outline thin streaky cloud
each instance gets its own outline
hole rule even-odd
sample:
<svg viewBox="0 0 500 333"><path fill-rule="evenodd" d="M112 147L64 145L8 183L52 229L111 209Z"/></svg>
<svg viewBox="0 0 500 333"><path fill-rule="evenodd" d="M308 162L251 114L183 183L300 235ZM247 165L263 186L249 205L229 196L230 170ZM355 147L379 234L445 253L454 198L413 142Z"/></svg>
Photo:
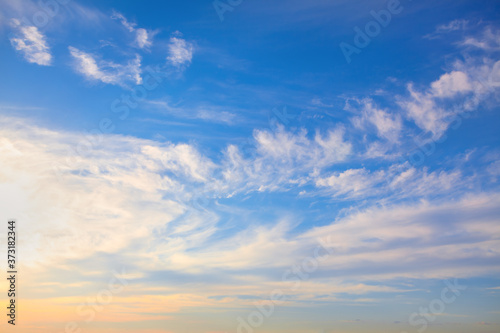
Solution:
<svg viewBox="0 0 500 333"><path fill-rule="evenodd" d="M114 11L111 18L115 20L119 20L124 27L131 33L135 34L135 44L138 48L143 49L147 49L153 45L152 39L155 34L155 32L147 30L143 28L137 28L137 23L132 23L127 20L124 15L118 12Z"/></svg>
<svg viewBox="0 0 500 333"><path fill-rule="evenodd" d="M130 83L137 84L141 84L142 82L141 57L138 55L133 59L124 65L108 61L105 61L89 53L80 50L71 46L68 49L74 61L74 67L77 72L81 74L89 80L98 81L109 84L125 86Z"/></svg>

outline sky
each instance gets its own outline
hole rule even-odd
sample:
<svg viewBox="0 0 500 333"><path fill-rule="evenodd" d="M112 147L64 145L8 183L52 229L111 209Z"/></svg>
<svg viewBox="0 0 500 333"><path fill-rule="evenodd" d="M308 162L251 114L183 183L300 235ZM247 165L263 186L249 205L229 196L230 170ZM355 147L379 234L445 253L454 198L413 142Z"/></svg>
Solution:
<svg viewBox="0 0 500 333"><path fill-rule="evenodd" d="M156 1L0 0L0 247L6 252L9 219L17 220L17 315L15 327L6 321L9 282L1 276L2 332L49 333L366 333L492 333L500 331L500 57L500 2L491 0L322 0L300 1L226 0Z"/></svg>

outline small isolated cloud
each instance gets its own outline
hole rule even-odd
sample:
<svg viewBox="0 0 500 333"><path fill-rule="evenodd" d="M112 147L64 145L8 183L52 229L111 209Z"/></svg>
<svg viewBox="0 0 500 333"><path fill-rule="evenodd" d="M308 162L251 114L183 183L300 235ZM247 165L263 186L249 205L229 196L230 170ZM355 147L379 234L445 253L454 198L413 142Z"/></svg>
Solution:
<svg viewBox="0 0 500 333"><path fill-rule="evenodd" d="M13 20L12 24L17 30L17 36L10 39L12 46L19 52L23 53L24 57L28 62L40 65L47 66L51 65L52 60L52 56L50 52L50 49L47 43L46 38L35 26L24 26L17 20Z"/></svg>
<svg viewBox="0 0 500 333"><path fill-rule="evenodd" d="M316 107L331 108L335 106L332 104L327 104L323 102L320 98L316 97L311 100L311 104Z"/></svg>
<svg viewBox="0 0 500 333"><path fill-rule="evenodd" d="M166 59L170 62L175 66L181 66L185 64L190 64L192 60L193 52L194 48L193 44L181 38L175 36L170 38L170 42L168 47L169 49L169 55Z"/></svg>
<svg viewBox="0 0 500 333"><path fill-rule="evenodd" d="M152 34L147 31L147 30L143 28L140 28L136 30L136 42L140 49L141 48L147 48L151 46L152 44L151 37Z"/></svg>
<svg viewBox="0 0 500 333"><path fill-rule="evenodd" d="M122 14L117 12L113 12L111 18L120 21L125 28L130 32L135 34L135 46L142 49L152 47L152 40L154 33L143 28L136 28L137 24L128 21Z"/></svg>
<svg viewBox="0 0 500 333"><path fill-rule="evenodd" d="M461 19L457 19L450 22L449 23L440 25L436 27L435 31L425 36L424 37L424 38L429 39L434 39L438 38L442 35L450 33L461 30L465 30L467 27L469 23L469 21Z"/></svg>
<svg viewBox="0 0 500 333"><path fill-rule="evenodd" d="M455 31L462 30L467 26L468 22L467 20L461 20L457 19L452 21L447 24L445 24L441 25L436 28L436 33L442 34L443 33L447 33Z"/></svg>
<svg viewBox="0 0 500 333"><path fill-rule="evenodd" d="M110 84L125 86L130 82L137 84L142 84L141 71L141 57L137 55L125 65L117 64L113 62L101 60L89 53L80 50L74 47L70 46L69 49L71 55L75 61L75 70L90 80L95 80Z"/></svg>

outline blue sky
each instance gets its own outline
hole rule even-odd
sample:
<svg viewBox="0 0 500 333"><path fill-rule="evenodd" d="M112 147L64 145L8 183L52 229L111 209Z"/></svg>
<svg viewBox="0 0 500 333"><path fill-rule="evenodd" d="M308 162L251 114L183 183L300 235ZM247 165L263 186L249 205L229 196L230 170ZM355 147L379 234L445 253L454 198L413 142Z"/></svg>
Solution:
<svg viewBox="0 0 500 333"><path fill-rule="evenodd" d="M21 235L26 321L20 324L20 332L68 332L67 324L88 332L465 332L497 332L499 327L500 177L499 103L500 91L500 3L496 1L271 1L252 0L190 1L27 1L0 0L0 153L0 219L17 218ZM109 280L125 281L122 290L110 289ZM41 304L52 308L55 315L40 315ZM103 300L103 293L112 293L112 300ZM273 291L286 295L273 300Z"/></svg>

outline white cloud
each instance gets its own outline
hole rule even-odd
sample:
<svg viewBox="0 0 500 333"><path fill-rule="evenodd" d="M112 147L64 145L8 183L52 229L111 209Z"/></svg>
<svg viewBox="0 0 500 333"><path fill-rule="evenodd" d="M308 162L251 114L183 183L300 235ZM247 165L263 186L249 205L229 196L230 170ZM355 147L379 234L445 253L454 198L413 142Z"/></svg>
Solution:
<svg viewBox="0 0 500 333"><path fill-rule="evenodd" d="M319 173L323 169L346 161L351 153L352 145L344 139L344 130L340 128L328 131L325 135L316 132L312 139L308 137L307 132L303 129L296 133L286 131L283 127L279 126L275 132L263 130L255 130L253 138L243 150L234 145L229 145L225 152L221 167L222 179L214 181L214 187L230 196L237 193L253 191L282 191L292 187L303 186L311 181L311 174Z"/></svg>
<svg viewBox="0 0 500 333"><path fill-rule="evenodd" d="M18 36L14 37L10 39L12 46L18 51L22 53L27 61L31 63L35 63L39 65L48 66L52 64L52 56L50 52L50 49L47 43L46 38L35 26L22 26L18 20L13 20L13 25L18 32Z"/></svg>
<svg viewBox="0 0 500 333"><path fill-rule="evenodd" d="M454 116L466 112L475 111L479 106L486 99L489 94L494 93L496 78L492 76L495 66L490 60L485 59L483 64L466 63L458 61L454 64L454 70L444 74L437 80L431 83L429 88L423 91L419 91L411 84L407 85L410 96L406 98L399 98L398 104L405 110L408 118L414 121L417 126L426 131L433 133L435 138L441 137L447 129ZM450 107L443 103L449 102L454 101L454 107Z"/></svg>
<svg viewBox="0 0 500 333"><path fill-rule="evenodd" d="M227 111L215 108L206 107L202 107L197 111L196 116L197 118L213 122L229 124L233 124L236 118L237 118L236 114Z"/></svg>
<svg viewBox="0 0 500 333"><path fill-rule="evenodd" d="M69 49L71 55L75 61L75 70L90 80L95 80L110 84L125 86L130 82L137 84L142 84L141 72L141 57L136 55L135 59L131 60L125 65L117 64L113 62L101 60L89 53L80 50L74 47L70 46Z"/></svg>
<svg viewBox="0 0 500 333"><path fill-rule="evenodd" d="M323 239L335 249L335 254L328 258L325 269L337 272L338 276L343 274L355 276L360 272L358 268L364 265L364 279L377 276L381 279L399 277L427 278L460 277L476 276L492 270L500 272L500 265L493 263L494 258L500 251L499 243L500 227L498 220L500 197L495 195L470 195L456 201L437 203L432 204L424 202L413 205L404 205L378 208L374 207L348 216L328 226L316 228L303 234L303 238Z"/></svg>
<svg viewBox="0 0 500 333"><path fill-rule="evenodd" d="M461 45L481 49L485 51L494 51L500 49L500 30L495 30L491 28L488 28L483 31L482 35L478 36L470 36L466 38L461 43Z"/></svg>
<svg viewBox="0 0 500 333"><path fill-rule="evenodd" d="M136 32L136 41L139 48L147 48L151 46L152 46L151 35L147 30L143 28L139 28Z"/></svg>
<svg viewBox="0 0 500 333"><path fill-rule="evenodd" d="M461 30L465 30L469 24L469 21L461 19L457 19L450 22L446 24L444 24L437 26L434 32L430 34L425 36L425 38L432 39L439 37L439 35L441 35Z"/></svg>
<svg viewBox="0 0 500 333"><path fill-rule="evenodd" d="M430 88L425 92L420 92L415 89L412 84L408 84L408 90L410 94L410 98L400 100L399 103L407 113L407 116L414 121L422 129L426 131L432 132L435 137L439 138L447 129L454 111L441 106L439 103L441 98L455 98L473 91L473 86L467 74L461 71L451 71L453 72L443 74L439 79L431 83ZM457 111L464 111L463 109Z"/></svg>
<svg viewBox="0 0 500 333"><path fill-rule="evenodd" d="M380 171L373 174L365 169L350 169L343 172L339 172L326 178L319 178L316 182L316 186L321 187L328 187L333 192L335 196L342 196L357 197L362 195L366 195L368 191L373 190L375 185L381 182L384 178L384 172ZM372 191L371 195L374 195Z"/></svg>
<svg viewBox="0 0 500 333"><path fill-rule="evenodd" d="M187 144L177 144L174 149L166 149L151 145L142 147L142 153L151 158L160 161L164 167L177 174L181 174L188 177L193 180L200 182L204 182L208 180L211 171L214 167L214 163L200 154L194 147Z"/></svg>
<svg viewBox="0 0 500 333"><path fill-rule="evenodd" d="M488 84L492 87L496 88L500 87L500 61L499 59L493 66L488 77Z"/></svg>
<svg viewBox="0 0 500 333"><path fill-rule="evenodd" d="M500 176L500 160L496 160L498 161L493 162L488 166L487 171L494 179L498 179Z"/></svg>
<svg viewBox="0 0 500 333"><path fill-rule="evenodd" d="M452 190L464 189L470 187L472 183L473 179L463 176L460 170L444 171L434 171L429 173L427 169L405 168L406 165L390 168L388 176L385 180L388 188L383 188L388 194L392 192L394 197L399 199L423 197L431 195L435 196L448 193Z"/></svg>
<svg viewBox="0 0 500 333"><path fill-rule="evenodd" d="M431 87L433 96L440 97L453 97L459 94L467 93L472 91L472 86L466 73L459 71L452 71L441 76L440 79L431 83Z"/></svg>
<svg viewBox="0 0 500 333"><path fill-rule="evenodd" d="M119 20L126 29L130 32L134 32L135 30L136 24L134 23L130 23L121 13L114 11L111 17L113 19Z"/></svg>
<svg viewBox="0 0 500 333"><path fill-rule="evenodd" d="M449 124L448 118L450 117L451 113L437 105L432 95L426 93L422 93L415 90L412 84L408 84L408 89L410 96L409 98L400 100L399 104L407 113L407 117L413 120L417 126L426 131L432 132L434 136L438 138L442 136L447 129Z"/></svg>
<svg viewBox="0 0 500 333"><path fill-rule="evenodd" d="M291 185L299 188L300 183L293 183L302 172L309 172L339 193L361 197L367 195L380 182L400 196L450 190L462 178L459 173L431 172L397 166L381 172L371 172L365 169L350 169L325 177L316 168L344 161L352 151L341 130L309 139L306 134L256 132L257 156L244 160L235 146L229 146L226 157L233 161L234 170L223 159L219 165L199 152L193 145L164 143L117 135L101 135L90 140L100 142L92 146L84 135L68 132L58 132L30 125L16 119L0 117L0 150L4 158L0 168L0 218L17 217L22 227L25 273L41 272L78 263L70 270L82 274L97 267L95 259L110 256L114 262L135 266L136 271L127 273L146 277L169 270L204 279L204 295L228 295L232 304L245 305L245 301L234 301L235 295L241 295L241 290L254 295L277 288L281 282L271 279L309 255L313 255L319 239L324 239L336 251L318 268L318 274L303 282L300 290L291 292L297 300L314 300L318 294L328 294L332 301L338 292L359 295L378 291L403 292L398 288L380 285L380 281L388 281L399 277L418 278L463 277L497 272L500 268L494 260L499 254L500 225L498 221L500 200L499 194L470 195L458 200L425 202L402 205L388 205L381 199L375 207L359 211L352 208L340 218L333 216L327 225L303 231L294 230L297 218L284 216L265 223L248 217L248 211L235 205L226 208L222 202L196 209L187 201L216 182L224 182L226 194L258 186ZM249 219L248 224L239 222L237 231L229 231L220 225L221 215L226 209L240 219ZM161 281L162 290L173 289L193 294L192 286L177 282ZM77 280L63 274L55 277L54 283L63 283L65 279ZM222 272L215 282L205 278L207 273ZM218 282L221 276L231 279L231 283ZM378 280L376 287L366 281ZM335 278L328 277L335 270ZM138 281L133 287L142 287Z"/></svg>
<svg viewBox="0 0 500 333"><path fill-rule="evenodd" d="M293 163L297 163L305 168L322 167L329 166L339 162L344 161L351 152L351 144L344 141L344 131L341 127L334 130L330 130L323 136L318 132L314 135L314 139L307 138L307 132L303 130L296 134L286 131L283 127L279 126L277 131L273 132L262 130L256 130L254 135L257 145L257 150L263 158L272 160L276 162Z"/></svg>
<svg viewBox="0 0 500 333"><path fill-rule="evenodd" d="M327 104L323 102L320 98L316 97L311 100L311 104L316 107L327 108L332 108L335 106L332 104Z"/></svg>
<svg viewBox="0 0 500 333"><path fill-rule="evenodd" d="M433 134L435 139L441 137L447 129L455 115L477 110L480 105L493 95L498 95L497 89L500 85L500 65L497 59L491 56L491 52L497 50L500 46L500 32L487 27L479 36L468 37L460 43L464 60L456 60L448 72L442 75L425 89L416 89L412 83L408 84L409 97L399 98L398 103L406 113L407 118L413 120L418 127ZM462 46L472 46L482 49L484 55L479 57L468 54L469 49Z"/></svg>
<svg viewBox="0 0 500 333"><path fill-rule="evenodd" d="M440 33L444 33L454 31L460 30L465 28L469 22L466 20L461 19L457 19L452 21L447 24L445 24L441 25L436 28L436 32Z"/></svg>
<svg viewBox="0 0 500 333"><path fill-rule="evenodd" d="M190 106L186 106L172 103L166 98L159 100L150 100L145 102L148 104L158 110L180 118L193 119L201 119L209 122L230 124L234 124L238 118L236 113L227 111L227 108L223 107L218 107L210 105Z"/></svg>
<svg viewBox="0 0 500 333"><path fill-rule="evenodd" d="M179 37L171 37L170 42L168 47L169 49L169 54L167 60L175 66L180 66L186 64L190 64L192 60L194 48L193 44Z"/></svg>
<svg viewBox="0 0 500 333"><path fill-rule="evenodd" d="M367 125L371 125L375 127L378 136L394 143L398 141L402 130L402 121L400 116L391 114L387 110L383 110L376 107L371 99L364 99L356 101L361 104L361 116L353 117L352 121L355 126L359 128L364 129ZM350 105L345 108L351 109Z"/></svg>
<svg viewBox="0 0 500 333"><path fill-rule="evenodd" d="M0 167L1 209L3 217L15 216L23 222L23 229L32 231L25 233L25 264L31 266L43 262L59 262L67 258L87 258L96 252L115 253L123 251L136 239L147 239L155 228L162 228L187 209L182 200L190 197L183 187L207 181L214 163L204 157L192 146L185 144L176 145L113 135L86 136L67 132L57 132L30 125L17 119L0 117L0 150L6 161Z"/></svg>
<svg viewBox="0 0 500 333"><path fill-rule="evenodd" d="M119 20L126 29L131 33L135 33L135 45L139 48L143 49L144 48L148 48L152 46L152 40L154 33L143 28L136 28L137 24L129 22L121 13L114 11L111 17L112 19Z"/></svg>
<svg viewBox="0 0 500 333"><path fill-rule="evenodd" d="M321 241L332 249L333 253L318 267L321 273L309 280L299 292L305 294L321 284L344 279L351 281L390 280L401 277L418 279L423 278L470 277L500 271L500 266L495 259L500 251L500 226L498 219L500 198L498 194L485 195L470 195L456 201L447 201L432 204L424 201L410 205L398 205L373 207L360 211L352 210L347 216L334 220L328 225L311 229L298 234L290 235L291 223L285 219L268 226L251 225L219 242L204 242L201 249L198 240L193 239L200 229L182 228L182 237L174 233L169 240L157 248L154 256L165 255L167 265L181 271L197 274L215 270L238 272L238 277L243 278L240 270L282 272L308 255L312 256L316 247ZM267 278L255 279L245 285L253 290L261 285L272 285ZM329 272L335 272L336 279L322 278ZM339 287L331 286L333 292L341 292ZM210 228L204 231L211 234L217 231ZM360 293L368 292L369 288L360 288Z"/></svg>
<svg viewBox="0 0 500 333"><path fill-rule="evenodd" d="M320 189L325 188L326 192L334 197L343 199L378 198L379 203L401 200L407 198L416 198L447 193L452 189L465 188L471 185L472 180L465 177L457 170L448 172L442 171L429 172L425 169L419 170L406 164L395 164L385 169L380 169L376 171L370 171L364 168L360 169L350 169L343 171L335 172L330 175L325 175L321 174L314 178L315 184Z"/></svg>

